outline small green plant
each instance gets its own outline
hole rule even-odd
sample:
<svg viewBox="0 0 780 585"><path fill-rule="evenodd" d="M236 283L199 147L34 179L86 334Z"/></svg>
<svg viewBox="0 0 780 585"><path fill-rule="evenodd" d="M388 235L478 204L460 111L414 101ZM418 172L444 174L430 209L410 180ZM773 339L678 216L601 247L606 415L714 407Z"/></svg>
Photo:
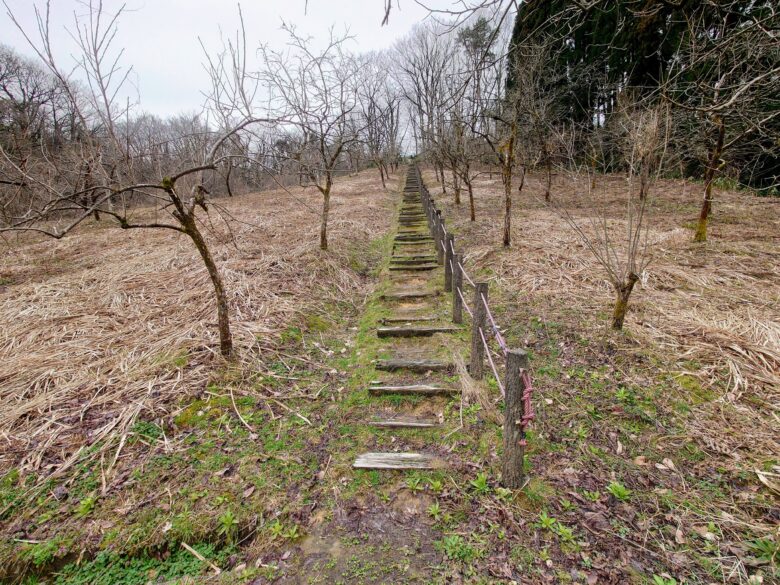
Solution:
<svg viewBox="0 0 780 585"><path fill-rule="evenodd" d="M614 497L618 500L622 501L626 501L631 497L632 491L627 488L622 484L618 482L614 481L607 486L607 491Z"/></svg>
<svg viewBox="0 0 780 585"><path fill-rule="evenodd" d="M567 542L574 542L574 534L573 529L567 527L559 522L556 523L554 530L555 532L562 541Z"/></svg>
<svg viewBox="0 0 780 585"><path fill-rule="evenodd" d="M488 484L488 479L486 473L479 473L475 479L470 481L470 484L474 490L477 494L482 495L486 494L490 492L490 488Z"/></svg>
<svg viewBox="0 0 780 585"><path fill-rule="evenodd" d="M273 539L281 538L284 532L284 526L277 518L273 523L269 525L269 531Z"/></svg>
<svg viewBox="0 0 780 585"><path fill-rule="evenodd" d="M565 498L562 498L560 502L562 510L566 512L574 510L576 507L571 501Z"/></svg>
<svg viewBox="0 0 780 585"><path fill-rule="evenodd" d="M435 521L439 521L441 517L441 510L439 502L435 502L429 506L427 512Z"/></svg>
<svg viewBox="0 0 780 585"><path fill-rule="evenodd" d="M81 518L85 517L92 513L95 507L97 500L96 496L88 496L81 500L78 505L76 511L76 515Z"/></svg>
<svg viewBox="0 0 780 585"><path fill-rule="evenodd" d="M447 558L451 560L461 561L467 563L471 562L477 555L476 549L465 541L462 536L455 534L444 537L441 541L436 543L437 548L443 551Z"/></svg>
<svg viewBox="0 0 780 585"><path fill-rule="evenodd" d="M598 491L583 490L582 494L583 494L584 497L590 501L594 502L598 502L599 501L601 497L601 493Z"/></svg>
<svg viewBox="0 0 780 585"><path fill-rule="evenodd" d="M506 501L511 501L515 493L511 489L500 487L496 487L495 492L496 496L501 500Z"/></svg>
<svg viewBox="0 0 780 585"><path fill-rule="evenodd" d="M422 481L420 477L410 477L406 479L407 488L414 492L418 491L422 491L424 488Z"/></svg>
<svg viewBox="0 0 780 585"><path fill-rule="evenodd" d="M55 537L54 539L35 544L26 549L23 556L31 560L33 564L37 567L45 566L55 559L60 546L60 540Z"/></svg>
<svg viewBox="0 0 780 585"><path fill-rule="evenodd" d="M296 540L301 536L300 530L298 525L294 524L288 528L283 532L282 537L286 539L291 541Z"/></svg>
<svg viewBox="0 0 780 585"><path fill-rule="evenodd" d="M677 585L677 581L673 578L666 578L662 576L657 575L653 575L653 585Z"/></svg>
<svg viewBox="0 0 780 585"><path fill-rule="evenodd" d="M542 510L539 515L539 522L537 523L538 527L546 530L553 531L557 523L557 520L547 514L546 510Z"/></svg>
<svg viewBox="0 0 780 585"><path fill-rule="evenodd" d="M438 479L433 479L429 481L429 486L432 492L437 493L437 494L442 492L443 490L443 481Z"/></svg>
<svg viewBox="0 0 780 585"><path fill-rule="evenodd" d="M230 545L234 544L238 533L238 520L231 510L229 508L218 517L218 534L225 538L226 542Z"/></svg>
<svg viewBox="0 0 780 585"><path fill-rule="evenodd" d="M771 538L761 538L747 543L748 547L752 554L760 560L769 563L773 563L780 558L780 543Z"/></svg>

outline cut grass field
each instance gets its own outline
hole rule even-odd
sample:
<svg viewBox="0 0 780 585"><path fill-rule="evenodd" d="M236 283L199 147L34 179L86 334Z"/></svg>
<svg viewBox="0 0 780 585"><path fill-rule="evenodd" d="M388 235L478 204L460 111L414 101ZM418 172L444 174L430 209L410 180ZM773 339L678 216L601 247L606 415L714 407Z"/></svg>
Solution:
<svg viewBox="0 0 780 585"><path fill-rule="evenodd" d="M313 189L250 194L223 201L234 217L230 231L214 217L213 246L229 291L239 361L231 366L218 358L214 307L206 273L188 241L164 232L120 232L93 222L63 241L11 241L0 262L0 470L0 580L4 582L106 583L511 583L746 583L757 575L772 583L778 564L778 354L780 229L777 200L756 199L746 193L719 193L709 244L693 245L686 224L695 217L699 185L668 181L658 192L651 222L659 243L643 284L635 291L623 335L608 331L612 294L598 268L561 218L538 201L542 183L530 176L515 209L512 249L500 248L501 193L499 179L477 179L477 222L438 193L449 228L456 233L470 273L490 282L491 303L511 345L527 347L532 355L537 413L528 442L528 485L518 494L500 489L501 407L494 379L475 384L461 371L464 395L444 403L442 429L380 431L364 424L369 408L368 383L377 377L372 360L388 357L388 345L374 334L378 321L387 315L378 274L386 264L398 195L383 190L375 170L336 182L328 254L317 250L319 197ZM452 467L429 472L390 473L350 469L355 455L366 448L429 450L445 456ZM620 180L611 176L600 183L609 208L618 218ZM372 399L424 410L419 397ZM449 342L452 350L467 357L467 334L457 334ZM553 196L567 197L567 184L559 181ZM432 172L425 180L436 193ZM387 186L397 188L402 172Z"/></svg>

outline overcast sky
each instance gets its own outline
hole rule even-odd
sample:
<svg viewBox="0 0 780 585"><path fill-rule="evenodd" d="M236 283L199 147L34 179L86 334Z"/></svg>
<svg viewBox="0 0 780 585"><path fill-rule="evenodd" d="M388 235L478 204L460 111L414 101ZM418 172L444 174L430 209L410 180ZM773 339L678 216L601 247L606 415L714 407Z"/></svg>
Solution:
<svg viewBox="0 0 780 585"><path fill-rule="evenodd" d="M104 0L104 8L111 13L126 3L126 10L120 21L115 46L126 48L121 62L134 68L133 83L137 85L141 109L162 116L184 111L199 111L203 100L200 92L207 88L207 77L202 67L203 53L198 41L199 36L207 47L216 50L221 46L220 29L227 34L234 33L239 23L236 1L226 0ZM300 33L322 39L331 25L341 32L347 27L356 40L349 45L353 53L386 48L426 17L427 11L412 0L395 0L389 24L381 27L384 0L309 0L307 8L305 0L245 0L241 4L249 43L256 47L261 41L277 46L285 42L285 35L280 29L282 21L295 23ZM76 48L66 29L73 30L74 12L85 15L84 3L77 0L52 0L51 27L56 56L64 63L71 63ZM4 9L0 5L0 41L25 54L32 54L24 39L11 22ZM23 27L36 34L33 5L45 6L44 0L5 0ZM430 0L426 5L444 8L452 5L453 0Z"/></svg>

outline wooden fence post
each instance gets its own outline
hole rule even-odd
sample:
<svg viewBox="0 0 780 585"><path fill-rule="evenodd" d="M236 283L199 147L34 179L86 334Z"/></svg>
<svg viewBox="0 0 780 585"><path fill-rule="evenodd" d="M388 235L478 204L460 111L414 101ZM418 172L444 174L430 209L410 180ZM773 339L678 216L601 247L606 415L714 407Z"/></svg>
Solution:
<svg viewBox="0 0 780 585"><path fill-rule="evenodd" d="M441 210L436 210L437 224L437 233L436 237L437 251L437 263L441 265L444 261L444 220L441 216Z"/></svg>
<svg viewBox="0 0 780 585"><path fill-rule="evenodd" d="M463 273L461 269L463 258L463 253L456 253L452 255L453 263L452 287L453 297L453 323L460 324L463 322L462 312L463 306L461 295L463 291Z"/></svg>
<svg viewBox="0 0 780 585"><path fill-rule="evenodd" d="M453 257L454 235L448 233L444 243L445 247L444 278L444 292L452 292L453 262Z"/></svg>
<svg viewBox="0 0 780 585"><path fill-rule="evenodd" d="M469 372L472 378L479 380L483 378L484 354L484 347L482 339L482 334L484 334L486 321L486 311L482 296L487 300L488 296L488 283L482 282L477 282L475 286L474 302L472 307L473 317L472 323L471 354Z"/></svg>
<svg viewBox="0 0 780 585"><path fill-rule="evenodd" d="M519 349L511 349L507 351L506 366L505 395L505 407L503 433L504 437L504 445L502 461L502 484L508 488L518 489L522 487L524 480L524 433L521 423L525 413L525 407L523 395L526 388L522 375L523 370L528 370L529 363L527 353Z"/></svg>

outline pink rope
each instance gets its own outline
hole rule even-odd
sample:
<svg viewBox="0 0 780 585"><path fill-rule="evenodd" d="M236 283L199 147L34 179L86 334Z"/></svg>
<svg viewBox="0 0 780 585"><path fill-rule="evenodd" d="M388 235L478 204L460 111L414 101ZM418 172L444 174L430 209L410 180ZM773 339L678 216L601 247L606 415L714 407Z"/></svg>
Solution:
<svg viewBox="0 0 780 585"><path fill-rule="evenodd" d="M507 352L507 345L495 321L489 308L487 300L483 294L481 294L482 301L484 306L491 325L492 330L495 337L505 356Z"/></svg>
<svg viewBox="0 0 780 585"><path fill-rule="evenodd" d="M473 314L467 303L464 298L462 292L460 288L456 288L457 291L461 299L463 307L465 308L469 315L473 318Z"/></svg>
<svg viewBox="0 0 780 585"><path fill-rule="evenodd" d="M459 263L459 266L464 277L467 281L472 287L475 287L475 283L472 280L468 275L465 269L461 263Z"/></svg>
<svg viewBox="0 0 780 585"><path fill-rule="evenodd" d="M505 394L504 387L501 381L494 362L492 358L491 352L488 345L484 334L481 328L479 328L479 332L486 352L487 357L494 375L496 381L499 388L501 392L502 398Z"/></svg>

